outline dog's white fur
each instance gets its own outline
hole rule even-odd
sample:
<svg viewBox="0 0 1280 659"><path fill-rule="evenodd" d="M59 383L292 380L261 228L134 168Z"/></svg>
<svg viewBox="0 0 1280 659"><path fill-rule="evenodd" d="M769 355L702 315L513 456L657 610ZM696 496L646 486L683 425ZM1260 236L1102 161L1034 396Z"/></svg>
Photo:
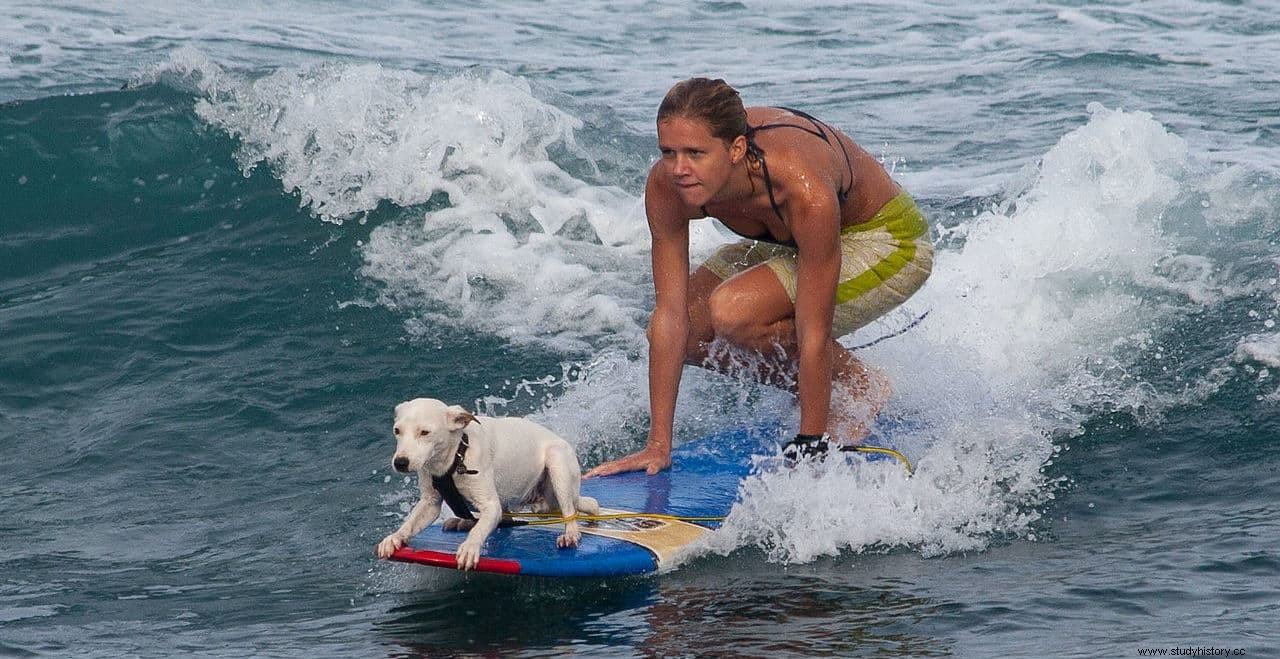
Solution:
<svg viewBox="0 0 1280 659"><path fill-rule="evenodd" d="M458 519L447 520L445 530L471 530L455 554L459 569L468 570L477 566L482 545L500 521L503 511L515 506L534 505L538 511L560 510L568 520L556 543L560 548L577 547L581 538L576 513L597 514L600 508L594 499L580 496L580 466L571 444L534 422L518 418L476 417L459 406L449 406L437 399L419 398L399 404L395 409L394 433L398 439L392 467L403 472L417 472L421 497L398 530L385 537L377 547L377 556L387 559L408 540L439 517L443 495L432 485L431 476L443 476L453 464L464 430L470 443L464 459L466 468L479 473L453 475L458 491L479 510L475 522Z"/></svg>

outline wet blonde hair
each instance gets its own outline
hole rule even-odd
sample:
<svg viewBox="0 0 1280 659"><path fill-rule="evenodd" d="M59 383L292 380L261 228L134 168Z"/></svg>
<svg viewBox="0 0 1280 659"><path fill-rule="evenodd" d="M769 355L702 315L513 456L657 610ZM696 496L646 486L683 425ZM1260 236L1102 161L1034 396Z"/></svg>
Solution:
<svg viewBox="0 0 1280 659"><path fill-rule="evenodd" d="M710 128L711 135L728 143L740 136L749 134L746 111L738 92L724 80L696 77L679 82L670 89L659 106L656 121L677 117L702 121Z"/></svg>

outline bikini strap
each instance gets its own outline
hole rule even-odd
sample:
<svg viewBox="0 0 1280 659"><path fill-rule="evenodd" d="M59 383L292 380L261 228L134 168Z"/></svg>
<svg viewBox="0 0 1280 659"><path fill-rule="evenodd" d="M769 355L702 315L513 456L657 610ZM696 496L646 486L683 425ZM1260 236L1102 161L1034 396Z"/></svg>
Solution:
<svg viewBox="0 0 1280 659"><path fill-rule="evenodd" d="M748 138L748 142L749 148L754 146L756 157L761 166L763 176L767 194L772 208L779 219L785 225L786 221L782 214L774 193L766 159L763 152L759 147L754 145L754 141Z"/></svg>
<svg viewBox="0 0 1280 659"><path fill-rule="evenodd" d="M783 106L776 106L777 108L791 113L810 122L817 130L792 124L780 123L766 124L748 128L747 134L750 146L752 143L750 137L754 132L761 130L786 127L798 129L820 138L830 146L833 142L827 130L835 131L828 124L803 111ZM848 172L848 184L840 189L838 194L841 205L848 199L848 195L852 192L853 176L851 157L843 141L836 137L835 141L838 145L845 160ZM763 152L756 146L756 151L763 163ZM766 186L769 181L766 177ZM772 194L770 189L771 200L772 202Z"/></svg>

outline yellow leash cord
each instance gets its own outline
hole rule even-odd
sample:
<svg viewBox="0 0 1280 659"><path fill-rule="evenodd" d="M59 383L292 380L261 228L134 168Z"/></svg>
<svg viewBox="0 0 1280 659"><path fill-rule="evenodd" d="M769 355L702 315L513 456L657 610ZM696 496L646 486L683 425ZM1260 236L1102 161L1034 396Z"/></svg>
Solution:
<svg viewBox="0 0 1280 659"><path fill-rule="evenodd" d="M850 450L854 452L875 453L889 455L901 461L905 468L909 477L913 475L913 469L908 459L902 454L894 450L886 448L869 446L855 446L847 449L841 449L846 451Z"/></svg>
<svg viewBox="0 0 1280 659"><path fill-rule="evenodd" d="M640 518L690 522L705 521L723 521L726 516L682 516L654 513L633 512L603 515L592 515L578 514L571 517L563 517L561 512L548 512L544 513L528 512L521 513L504 513L503 518L512 519L531 517L536 518L546 518L533 521L520 519L521 525L544 525L561 524L573 520L598 521L620 519Z"/></svg>

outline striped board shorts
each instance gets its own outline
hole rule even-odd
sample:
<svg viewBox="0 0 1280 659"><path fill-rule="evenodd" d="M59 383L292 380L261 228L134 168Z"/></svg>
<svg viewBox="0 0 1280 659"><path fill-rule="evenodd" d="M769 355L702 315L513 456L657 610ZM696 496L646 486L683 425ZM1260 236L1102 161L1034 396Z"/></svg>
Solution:
<svg viewBox="0 0 1280 659"><path fill-rule="evenodd" d="M934 250L930 240L927 220L909 194L904 191L888 202L868 221L842 229L840 236L842 258L841 272L835 293L835 304L832 335L838 338L867 324L901 304L924 284L931 272ZM702 265L723 280L763 263L775 273L793 303L796 299L798 265L796 248L748 239L722 246Z"/></svg>

